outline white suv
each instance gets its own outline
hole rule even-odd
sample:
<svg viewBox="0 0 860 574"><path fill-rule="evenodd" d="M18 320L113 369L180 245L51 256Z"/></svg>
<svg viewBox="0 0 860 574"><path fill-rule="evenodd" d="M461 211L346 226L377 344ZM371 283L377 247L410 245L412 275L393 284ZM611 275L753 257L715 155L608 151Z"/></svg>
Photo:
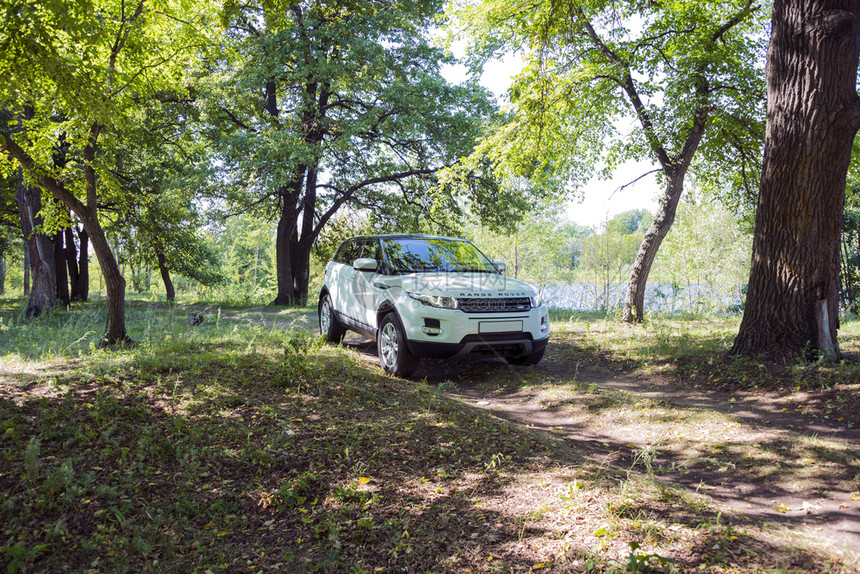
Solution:
<svg viewBox="0 0 860 574"><path fill-rule="evenodd" d="M327 265L318 305L320 331L328 342L340 342L348 329L376 340L380 364L386 372L405 377L413 373L421 357L455 359L473 353L504 357L514 365L534 365L542 359L549 337L548 310L540 303L537 291L528 284L504 276L504 263L490 260L467 240L421 235L380 235L356 237L343 242Z"/></svg>

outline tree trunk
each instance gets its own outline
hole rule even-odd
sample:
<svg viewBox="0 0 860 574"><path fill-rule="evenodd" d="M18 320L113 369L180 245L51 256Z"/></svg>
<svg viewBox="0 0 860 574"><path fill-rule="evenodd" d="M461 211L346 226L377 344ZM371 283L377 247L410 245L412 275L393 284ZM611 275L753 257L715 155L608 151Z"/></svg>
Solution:
<svg viewBox="0 0 860 574"><path fill-rule="evenodd" d="M78 257L78 275L76 283L72 290L72 296L73 300L87 301L89 289L89 257L88 253L89 241L89 237L85 227L78 230L79 243L80 247Z"/></svg>
<svg viewBox="0 0 860 574"><path fill-rule="evenodd" d="M623 322L642 322L644 318L644 302L647 286L647 279L660 246L670 229L675 219L678 204L682 195L686 168L681 166L672 173L667 175L667 186L660 204L660 210L645 235L633 264L627 290L623 311Z"/></svg>
<svg viewBox="0 0 860 574"><path fill-rule="evenodd" d="M172 281L170 277L169 270L166 265L166 261L164 255L159 251L157 254L157 260L160 273L165 287L167 301L175 301L175 290Z"/></svg>
<svg viewBox="0 0 860 574"><path fill-rule="evenodd" d="M25 296L29 296L30 292L30 265L29 250L25 243L24 255L23 260L23 287Z"/></svg>
<svg viewBox="0 0 860 574"><path fill-rule="evenodd" d="M99 345L105 347L132 342L126 331L125 324L124 301L126 284L103 230L100 225L95 214L88 210L83 213L77 213L84 226L89 229L88 235L101 268L105 283L107 304L106 323L105 332Z"/></svg>
<svg viewBox="0 0 860 574"><path fill-rule="evenodd" d="M660 246L668 233L674 221L677 209L683 190L683 183L686 169L668 178L667 187L658 213L645 235L633 264L627 290L623 311L623 322L642 322L644 318L644 301L647 288L647 279Z"/></svg>
<svg viewBox="0 0 860 574"><path fill-rule="evenodd" d="M6 267L6 260L5 256L0 257L0 295L5 294Z"/></svg>
<svg viewBox="0 0 860 574"><path fill-rule="evenodd" d="M66 271L65 252L63 244L64 235L62 231L57 231L53 239L54 255L57 299L63 302L64 306L68 307L70 302L70 298L67 269Z"/></svg>
<svg viewBox="0 0 860 574"><path fill-rule="evenodd" d="M702 78L696 91L700 106L695 112L692 125L688 132L682 149L676 156L671 157L653 134L650 119L632 86L627 90L632 100L645 130L649 135L650 145L655 156L661 165L667 184L661 203L660 210L645 235L632 267L623 311L622 320L626 322L642 322L644 318L644 302L647 286L647 279L660 246L672 226L683 190L685 176L704 135L711 108L708 93L708 82Z"/></svg>
<svg viewBox="0 0 860 574"><path fill-rule="evenodd" d="M36 231L43 221L39 215L41 208L41 194L40 189L24 186L23 171L19 169L17 191L15 198L19 208L21 227L29 258L30 268L32 272L32 288L29 292L28 304L26 310L26 317L37 317L44 311L52 308L56 299L56 287L54 253L53 245L50 238Z"/></svg>
<svg viewBox="0 0 860 574"><path fill-rule="evenodd" d="M840 355L837 343L839 250L844 208L846 176L850 161L853 140L860 123L860 104L856 91L857 68L860 51L860 1L775 0L773 9L772 32L767 61L768 109L765 149L756 220L748 295L742 322L731 353L789 362L812 351L837 359Z"/></svg>
<svg viewBox="0 0 860 574"><path fill-rule="evenodd" d="M292 305L296 302L293 263L294 258L293 251L293 239L296 233L297 219L298 214L296 209L295 196L286 188L282 188L282 204L281 213L278 224L276 240L276 272L278 291L276 298L272 301L270 305ZM299 182L293 189L301 187L301 178L297 178Z"/></svg>
<svg viewBox="0 0 860 574"><path fill-rule="evenodd" d="M294 285L294 293L295 303L301 305L306 303L308 299L310 257L313 241L312 239L303 236L301 240L293 245L294 255L293 263Z"/></svg>
<svg viewBox="0 0 860 574"><path fill-rule="evenodd" d="M64 239L64 246L63 255L69 279L70 289L70 301L76 301L81 300L77 291L79 276L79 272L77 262L77 251L75 247L73 229L70 227L65 229L63 233Z"/></svg>

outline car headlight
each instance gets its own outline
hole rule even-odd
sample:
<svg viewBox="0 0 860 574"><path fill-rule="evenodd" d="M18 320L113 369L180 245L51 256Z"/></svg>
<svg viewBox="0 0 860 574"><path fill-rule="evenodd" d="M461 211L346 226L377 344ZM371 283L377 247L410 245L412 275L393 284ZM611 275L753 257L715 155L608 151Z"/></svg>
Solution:
<svg viewBox="0 0 860 574"><path fill-rule="evenodd" d="M410 297L426 305L446 309L455 309L459 306L456 298L452 297L444 296L408 293Z"/></svg>
<svg viewBox="0 0 860 574"><path fill-rule="evenodd" d="M531 305L534 308L539 307L541 304L541 297L539 293L538 295L530 297L529 297Z"/></svg>

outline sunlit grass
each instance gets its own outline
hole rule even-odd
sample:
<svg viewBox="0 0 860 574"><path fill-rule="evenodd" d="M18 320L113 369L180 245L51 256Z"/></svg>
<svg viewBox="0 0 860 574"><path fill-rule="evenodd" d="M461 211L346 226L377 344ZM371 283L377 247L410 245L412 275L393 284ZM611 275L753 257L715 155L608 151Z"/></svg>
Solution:
<svg viewBox="0 0 860 574"><path fill-rule="evenodd" d="M472 384L488 393L523 392L540 409L563 412L563 421L547 429L524 428L447 393L458 386L391 379L353 349L324 345L314 334L269 327L273 315L262 309L207 311L203 325L189 326L187 313L200 307L129 304L129 332L138 344L112 352L94 348L103 327L103 306L96 302L34 320L23 320L18 307L4 304L0 309L0 376L4 441L0 466L3 551L19 571L126 570L184 572L203 567L214 570L372 572L381 567L438 572L489 571L624 571L636 543L646 555L677 559L676 573L718 567L738 573L772 570L838 572L840 559L814 540L791 539L782 527L716 512L705 488L672 488L664 481L697 472L725 481L747 479L746 472L771 482L794 480L815 490L833 476L831 465L855 468L860 454L809 434L775 440L756 418L745 419L670 398L654 399L612 384L652 377L703 388L737 375L741 368L723 366L736 319L654 319L634 327L583 314L555 318L548 362L558 370L512 369L501 361L471 364ZM312 309L278 309L275 321L313 318ZM15 363L28 364L27 376L10 376ZM758 365L749 365L752 381L763 381ZM792 371L769 376L794 384ZM673 571L655 559L652 572ZM840 374L851 366L825 367Z"/></svg>

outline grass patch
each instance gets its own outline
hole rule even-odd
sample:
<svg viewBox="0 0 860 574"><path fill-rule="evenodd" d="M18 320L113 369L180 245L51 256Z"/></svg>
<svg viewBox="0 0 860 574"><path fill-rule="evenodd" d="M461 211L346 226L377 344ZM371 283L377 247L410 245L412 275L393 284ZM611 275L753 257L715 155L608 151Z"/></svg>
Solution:
<svg viewBox="0 0 860 574"><path fill-rule="evenodd" d="M660 477L707 469L723 473L760 460L856 466L856 453L837 441L806 434L788 444L766 438L755 448L741 450L746 430L721 413L648 398L602 384L621 374L653 375L723 388L709 379L710 349L718 366L732 322L668 322L632 328L585 317L556 322L548 370L512 369L500 362L465 364L457 380L438 385L387 377L355 349L327 346L306 331L271 328L266 310L211 312L201 326L188 325L188 312L199 307L128 305L129 332L139 345L111 353L97 349L104 308L92 303L26 322L15 305L4 302L0 312L0 525L0 553L8 571L288 572L689 572L853 572L840 554L795 538L779 524L716 512L705 489L668 487ZM567 421L605 439L569 443L557 432L526 428L448 394L465 381L490 391L531 393L541 409L563 411ZM600 429L628 428L639 442L619 442ZM309 312L280 309L277 318L299 321ZM792 369L775 378L795 377Z"/></svg>

